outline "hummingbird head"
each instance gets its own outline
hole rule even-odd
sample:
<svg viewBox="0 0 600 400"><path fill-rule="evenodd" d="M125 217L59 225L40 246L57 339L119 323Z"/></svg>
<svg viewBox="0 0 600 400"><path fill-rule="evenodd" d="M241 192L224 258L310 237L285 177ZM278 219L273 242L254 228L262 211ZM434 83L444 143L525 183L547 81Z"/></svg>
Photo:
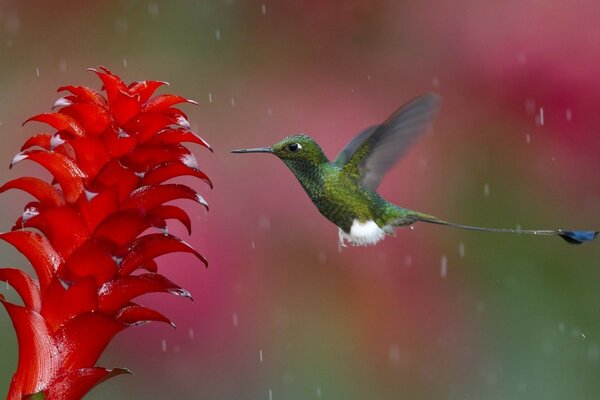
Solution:
<svg viewBox="0 0 600 400"><path fill-rule="evenodd" d="M232 153L256 153L260 152L267 153L272 153L289 165L293 164L302 163L319 164L328 161L321 148L313 139L306 135L301 134L289 136L269 147L256 148L232 150Z"/></svg>

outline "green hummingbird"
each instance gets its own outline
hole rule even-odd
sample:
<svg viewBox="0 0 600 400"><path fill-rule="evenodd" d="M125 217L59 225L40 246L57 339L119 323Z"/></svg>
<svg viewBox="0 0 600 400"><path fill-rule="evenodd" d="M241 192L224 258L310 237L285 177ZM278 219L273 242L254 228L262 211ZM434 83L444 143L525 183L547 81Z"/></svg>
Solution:
<svg viewBox="0 0 600 400"><path fill-rule="evenodd" d="M552 236L558 236L573 244L579 244L593 240L598 236L598 231L573 231L560 229L548 230L531 230L500 228L488 228L452 223L427 214L403 208L383 199L376 190L385 173L394 165L418 135L427 130L438 111L440 100L436 94L428 94L416 98L397 110L382 123L365 129L346 145L334 161L329 161L320 147L311 137L302 134L289 136L270 147L253 148L232 150L232 153L272 153L281 159L293 173L319 211L339 228L339 243L345 247L347 242L352 245L373 245L394 232L395 228L410 225L417 222L424 222L471 230Z"/></svg>

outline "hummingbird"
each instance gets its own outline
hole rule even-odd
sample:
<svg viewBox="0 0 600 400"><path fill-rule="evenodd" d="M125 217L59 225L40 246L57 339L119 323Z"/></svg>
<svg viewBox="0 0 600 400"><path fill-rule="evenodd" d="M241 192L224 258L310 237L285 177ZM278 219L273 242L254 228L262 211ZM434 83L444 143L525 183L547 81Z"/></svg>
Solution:
<svg viewBox="0 0 600 400"><path fill-rule="evenodd" d="M271 153L281 159L293 173L321 214L339 228L339 244L345 247L347 243L354 246L374 245L387 236L394 234L395 228L408 226L418 222L422 222L470 230L560 237L572 244L580 244L596 239L598 231L590 231L494 228L490 228L452 223L424 213L400 207L382 198L376 190L384 176L396 163L418 136L429 128L439 109L440 97L432 93L415 98L397 110L382 123L363 130L346 145L333 161L329 160L315 140L304 134L292 135L269 147L249 148L232 150L231 153Z"/></svg>

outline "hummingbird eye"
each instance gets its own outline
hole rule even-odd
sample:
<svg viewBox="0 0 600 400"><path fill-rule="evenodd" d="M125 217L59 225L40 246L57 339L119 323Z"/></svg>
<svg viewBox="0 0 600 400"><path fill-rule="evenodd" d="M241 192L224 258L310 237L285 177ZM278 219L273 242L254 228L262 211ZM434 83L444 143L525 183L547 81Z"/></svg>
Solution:
<svg viewBox="0 0 600 400"><path fill-rule="evenodd" d="M289 151L294 152L295 152L303 147L298 143L292 143L288 145L288 147Z"/></svg>

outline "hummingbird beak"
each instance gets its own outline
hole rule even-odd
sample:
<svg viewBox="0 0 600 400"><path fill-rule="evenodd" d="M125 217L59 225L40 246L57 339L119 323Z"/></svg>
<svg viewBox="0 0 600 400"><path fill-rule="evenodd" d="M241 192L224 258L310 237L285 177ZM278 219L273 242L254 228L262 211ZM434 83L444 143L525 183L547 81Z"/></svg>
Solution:
<svg viewBox="0 0 600 400"><path fill-rule="evenodd" d="M259 147L259 148L239 149L231 150L231 153L273 153L273 150L269 147Z"/></svg>

